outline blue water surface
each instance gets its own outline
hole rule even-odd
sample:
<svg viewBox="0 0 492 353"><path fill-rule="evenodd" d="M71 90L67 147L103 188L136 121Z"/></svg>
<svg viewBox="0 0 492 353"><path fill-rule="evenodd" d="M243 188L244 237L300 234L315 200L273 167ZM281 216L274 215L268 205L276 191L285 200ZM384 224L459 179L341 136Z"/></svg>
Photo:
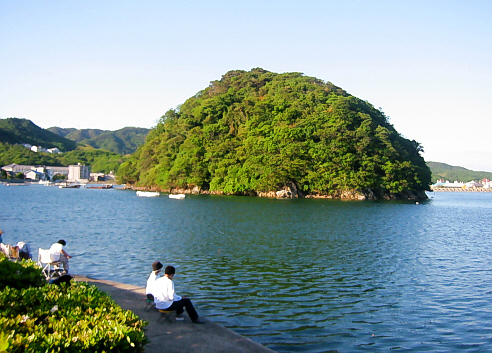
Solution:
<svg viewBox="0 0 492 353"><path fill-rule="evenodd" d="M158 198L138 198L132 190L62 189L40 186L0 186L0 228L4 230L3 242L13 244L22 239L30 244L36 258L38 248L47 248L59 239L66 239L66 251L72 255L71 272L135 285L144 286L154 260L177 267L175 282L177 292L191 297L200 314L279 352L368 352L393 350L419 352L488 351L492 343L492 330L489 325L492 314L492 193L433 193L430 200L417 205L413 202L349 202L330 200L276 200L246 197L190 196L183 200L175 200L163 195Z"/></svg>

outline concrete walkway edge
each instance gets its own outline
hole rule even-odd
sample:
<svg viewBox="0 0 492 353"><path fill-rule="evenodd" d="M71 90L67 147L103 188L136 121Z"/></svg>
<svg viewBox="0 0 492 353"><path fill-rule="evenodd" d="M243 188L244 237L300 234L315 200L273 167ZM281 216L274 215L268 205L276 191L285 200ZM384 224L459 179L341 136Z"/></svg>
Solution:
<svg viewBox="0 0 492 353"><path fill-rule="evenodd" d="M148 312L144 311L145 305L145 288L106 280L100 280L78 275L72 275L77 282L87 282L94 285L111 296L114 301L124 309L133 311L139 318L148 322L146 329L146 335L151 342L145 346L146 353L196 353L200 352L235 353L270 353L274 351L215 323L200 317L207 323L203 324L193 324L185 312L185 321L179 321L158 323L160 313L153 309Z"/></svg>

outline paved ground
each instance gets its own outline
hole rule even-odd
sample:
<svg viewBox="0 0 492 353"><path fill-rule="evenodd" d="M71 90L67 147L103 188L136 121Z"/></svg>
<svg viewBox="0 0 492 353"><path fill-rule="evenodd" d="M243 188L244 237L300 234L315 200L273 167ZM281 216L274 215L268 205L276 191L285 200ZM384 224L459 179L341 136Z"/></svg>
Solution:
<svg viewBox="0 0 492 353"><path fill-rule="evenodd" d="M115 302L123 308L134 312L141 319L149 322L146 333L151 342L146 347L146 353L184 353L207 352L216 353L273 353L273 351L228 329L201 317L207 323L203 324L193 324L185 313L185 321L174 321L173 313L173 323L165 322L161 324L157 322L160 316L159 312L152 310L148 312L144 311L145 304L141 299L145 298L145 288L103 280L97 280L77 275L73 277L78 281L85 281L95 285L110 295Z"/></svg>

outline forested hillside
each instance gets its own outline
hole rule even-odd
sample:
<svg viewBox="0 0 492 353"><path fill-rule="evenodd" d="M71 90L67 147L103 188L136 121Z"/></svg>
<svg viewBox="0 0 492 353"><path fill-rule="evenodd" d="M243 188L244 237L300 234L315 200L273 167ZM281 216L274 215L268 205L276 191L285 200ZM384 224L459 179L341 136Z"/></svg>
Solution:
<svg viewBox="0 0 492 353"><path fill-rule="evenodd" d="M94 129L76 130L78 129L53 127L48 130L39 127L27 119L10 118L8 119L0 119L0 167L12 163L18 164L35 165L64 166L80 163L91 166L93 172L105 172L116 171L125 158L120 154L127 154L135 151L139 145L143 145L148 129L128 127L115 131L109 131ZM57 147L65 153L59 154L54 154L38 152L33 152L20 145L24 143L48 148ZM75 140L73 141L64 137L65 136ZM81 146L77 147L77 141ZM113 151L121 151L119 154Z"/></svg>
<svg viewBox="0 0 492 353"><path fill-rule="evenodd" d="M94 129L72 129L74 128L65 129L57 127L53 127L48 129L48 130L72 140L82 145L91 146L91 147L108 151L123 155L134 153L138 147L144 143L149 130L145 128L127 127L114 131Z"/></svg>
<svg viewBox="0 0 492 353"><path fill-rule="evenodd" d="M94 138L100 135L109 131L97 129L82 129L68 128L52 127L47 129L47 130L74 141L79 142L83 140L90 139Z"/></svg>
<svg viewBox="0 0 492 353"><path fill-rule="evenodd" d="M358 192L370 197L407 197L412 193L425 197L423 191L429 188L431 173L420 154L421 146L415 141L403 138L388 121L384 113L330 83L298 73L275 74L259 68L251 71L231 71L202 91L187 100L177 110L169 110L149 134L145 144L118 170L121 181L144 186L164 189L181 188L197 188L225 194L256 194L272 192L289 186L304 195L325 195L340 197L349 193Z"/></svg>
<svg viewBox="0 0 492 353"><path fill-rule="evenodd" d="M44 129L40 128L29 120L16 118L9 118L5 119L0 119L0 142L11 144L21 144L25 143L46 148L51 148L56 147L62 151L68 151L76 149L77 145L74 141L69 140L63 137Z"/></svg>
<svg viewBox="0 0 492 353"><path fill-rule="evenodd" d="M430 168L432 172L432 180L435 184L435 182L440 179L447 180L451 182L457 181L464 182L468 182L473 180L477 181L481 180L485 178L492 180L492 173L483 171L474 171L461 167L448 165L448 164L436 162L429 162L427 163Z"/></svg>

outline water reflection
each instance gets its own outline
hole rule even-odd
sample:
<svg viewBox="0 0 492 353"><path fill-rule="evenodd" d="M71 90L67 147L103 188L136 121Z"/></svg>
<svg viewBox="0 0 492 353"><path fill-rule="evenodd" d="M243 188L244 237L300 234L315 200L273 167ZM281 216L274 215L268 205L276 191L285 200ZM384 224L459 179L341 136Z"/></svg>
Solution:
<svg viewBox="0 0 492 353"><path fill-rule="evenodd" d="M0 189L2 212L0 219L2 228L29 241L34 248L47 246L61 238L68 240L67 250L75 254L71 266L75 271L97 277L144 286L152 261L157 260L177 267L176 285L178 292L189 294L202 314L275 350L283 352L372 351L395 349L418 351L480 350L492 343L489 322L492 303L490 299L491 223L492 194L437 193L432 200L420 205L407 202L347 202L324 200L274 200L233 197L192 196L184 200L171 200L167 198L137 198L133 192L114 190L55 189L42 187L31 187L13 190Z"/></svg>

